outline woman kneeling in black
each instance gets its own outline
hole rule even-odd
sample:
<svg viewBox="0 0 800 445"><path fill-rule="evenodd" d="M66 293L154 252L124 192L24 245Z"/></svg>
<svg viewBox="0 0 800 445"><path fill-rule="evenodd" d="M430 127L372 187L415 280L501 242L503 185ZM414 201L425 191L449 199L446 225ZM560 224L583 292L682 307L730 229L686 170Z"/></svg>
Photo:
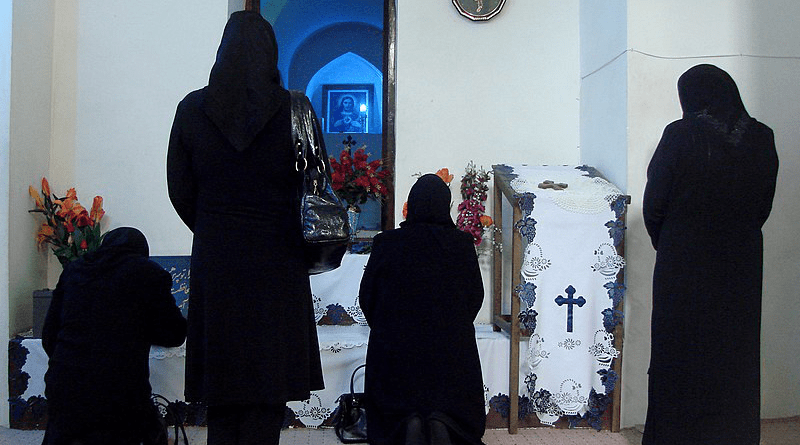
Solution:
<svg viewBox="0 0 800 445"><path fill-rule="evenodd" d="M148 259L149 249L144 235L134 228L118 228L107 233L99 249L67 265L60 277L43 328L42 344L49 357L49 367L45 377L49 419L43 445L136 444L152 442L146 437L158 427L149 382L149 353L151 345L173 347L182 345L186 335L186 323L171 294L172 278L163 268Z"/></svg>
<svg viewBox="0 0 800 445"><path fill-rule="evenodd" d="M485 428L485 412L482 376L473 323L483 302L483 285L472 237L456 228L450 216L451 193L447 185L436 175L428 174L421 177L409 192L407 220L397 229L375 235L372 252L360 285L360 304L371 329L367 357L365 392L367 396L368 433L370 444L480 444Z"/></svg>

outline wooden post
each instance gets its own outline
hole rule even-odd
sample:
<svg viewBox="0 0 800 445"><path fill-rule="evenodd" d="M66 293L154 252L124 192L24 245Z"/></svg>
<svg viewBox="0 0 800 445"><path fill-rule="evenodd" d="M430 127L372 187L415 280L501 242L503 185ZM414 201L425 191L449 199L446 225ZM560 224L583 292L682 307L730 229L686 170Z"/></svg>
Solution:
<svg viewBox="0 0 800 445"><path fill-rule="evenodd" d="M514 295L514 291L520 283L520 272L522 260L522 242L520 232L515 230L513 232L512 251L512 263L511 270L512 276L511 315L510 343L509 396L510 400L509 419L509 433L514 434L518 433L519 413L519 393L520 341L520 323L518 315L520 311L520 301L518 296ZM522 219L522 215L521 210L517 204L513 208L513 217L512 221L518 221Z"/></svg>
<svg viewBox="0 0 800 445"><path fill-rule="evenodd" d="M502 249L498 247L497 242L502 248L503 240L503 233L496 230L498 229L502 230L502 213L503 195L498 182L497 176L494 174L493 207L493 216L494 224L496 229L493 236L492 256L493 254L492 273L493 277L492 292L491 321L492 320L495 332L500 331L500 325L495 323L502 315L503 269L502 271L503 254Z"/></svg>
<svg viewBox="0 0 800 445"><path fill-rule="evenodd" d="M615 327L614 334L614 346L619 352L618 357L614 359L612 369L617 375L617 381L613 393L613 406L611 416L611 423L610 428L612 432L619 432L621 427L621 402L622 380L622 367L624 334L624 324L620 323ZM631 196L626 196L625 207L625 211L622 216L623 227L627 227L627 210L631 200ZM624 269L618 273L617 281L625 284L625 273ZM625 237L620 244L618 254L620 251L623 258L625 255ZM622 307L613 307L622 311ZM620 304L624 305L624 299Z"/></svg>

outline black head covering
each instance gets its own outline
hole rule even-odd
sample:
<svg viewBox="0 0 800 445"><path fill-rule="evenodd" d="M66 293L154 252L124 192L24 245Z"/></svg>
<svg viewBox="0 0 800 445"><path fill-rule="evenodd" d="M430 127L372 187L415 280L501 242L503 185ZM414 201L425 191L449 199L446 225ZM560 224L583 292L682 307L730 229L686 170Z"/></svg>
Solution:
<svg viewBox="0 0 800 445"><path fill-rule="evenodd" d="M455 227L450 214L451 193L449 188L445 182L438 176L434 174L425 174L418 179L409 192L407 212L406 220L400 225L404 227L415 224L424 223L451 227Z"/></svg>
<svg viewBox="0 0 800 445"><path fill-rule="evenodd" d="M245 150L274 115L280 107L282 94L287 94L280 84L280 79L277 66L278 54L277 42L271 25L258 13L250 11L240 11L232 14L225 28L214 65L211 71L204 107L205 112L238 152Z"/></svg>
<svg viewBox="0 0 800 445"><path fill-rule="evenodd" d="M137 229L130 227L120 227L106 233L100 246L96 251L88 253L82 256L80 266L86 277L90 279L101 277L103 272L114 268L123 262L133 257L149 258L149 248L145 235Z"/></svg>
<svg viewBox="0 0 800 445"><path fill-rule="evenodd" d="M691 68L681 75L678 81L678 94L685 118L699 118L710 124L719 132L729 136L732 142L737 142L750 120L742 101L736 83L728 73L714 65L702 64Z"/></svg>
<svg viewBox="0 0 800 445"><path fill-rule="evenodd" d="M145 257L149 257L149 246L145 236L142 232L135 228L129 227L121 227L109 231L104 237L100 247L98 248L97 252L106 252L118 254L134 255Z"/></svg>

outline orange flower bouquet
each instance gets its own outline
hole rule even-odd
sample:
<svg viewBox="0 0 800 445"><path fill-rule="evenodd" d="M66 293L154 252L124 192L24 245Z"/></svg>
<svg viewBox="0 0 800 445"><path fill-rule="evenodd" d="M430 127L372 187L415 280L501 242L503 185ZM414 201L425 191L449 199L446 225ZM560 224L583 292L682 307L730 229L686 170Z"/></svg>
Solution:
<svg viewBox="0 0 800 445"><path fill-rule="evenodd" d="M369 197L381 199L387 196L390 171L383 168L381 159L368 162L369 155L365 150L365 145L352 152L350 145L346 143L346 147L341 151L338 162L334 157L330 157L332 172L332 187L338 196L346 201L350 207L358 208L358 205L366 203Z"/></svg>
<svg viewBox="0 0 800 445"><path fill-rule="evenodd" d="M89 252L96 250L99 246L102 239L100 222L105 213L102 207L103 201L102 196L95 196L89 212L79 203L75 189L70 187L65 196L60 198L51 193L50 187L46 178L42 178L41 189L42 195L30 185L29 193L34 200L36 207L28 212L42 214L45 219L36 235L37 245L41 248L47 243L51 244L53 252L64 267L69 263Z"/></svg>

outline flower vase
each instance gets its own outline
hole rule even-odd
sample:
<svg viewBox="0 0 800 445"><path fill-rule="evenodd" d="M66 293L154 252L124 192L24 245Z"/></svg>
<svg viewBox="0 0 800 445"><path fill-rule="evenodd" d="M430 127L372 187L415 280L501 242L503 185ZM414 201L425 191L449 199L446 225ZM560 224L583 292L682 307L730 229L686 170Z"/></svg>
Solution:
<svg viewBox="0 0 800 445"><path fill-rule="evenodd" d="M350 241L351 243L355 240L358 229L358 225L361 209L357 205L353 204L348 206L347 210L348 216L348 220L350 227Z"/></svg>

